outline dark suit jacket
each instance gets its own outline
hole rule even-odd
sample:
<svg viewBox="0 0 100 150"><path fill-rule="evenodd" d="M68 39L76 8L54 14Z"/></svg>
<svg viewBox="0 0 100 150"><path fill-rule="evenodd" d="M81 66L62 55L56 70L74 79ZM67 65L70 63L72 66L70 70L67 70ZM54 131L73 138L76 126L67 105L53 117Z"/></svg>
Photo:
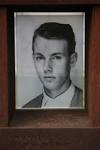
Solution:
<svg viewBox="0 0 100 150"><path fill-rule="evenodd" d="M83 107L83 94L82 90L77 87L75 87L75 93L73 97L71 102L71 106L69 107ZM43 97L43 93L41 94L35 98L33 99L23 106L23 108L41 108L42 104Z"/></svg>

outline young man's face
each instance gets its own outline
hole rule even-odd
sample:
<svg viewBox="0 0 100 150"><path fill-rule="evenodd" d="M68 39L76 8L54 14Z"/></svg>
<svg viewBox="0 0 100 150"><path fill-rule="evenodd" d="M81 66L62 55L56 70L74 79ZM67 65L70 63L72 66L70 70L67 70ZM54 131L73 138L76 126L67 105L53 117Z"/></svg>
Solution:
<svg viewBox="0 0 100 150"><path fill-rule="evenodd" d="M40 79L43 84L44 88L45 88L52 91L53 90L61 90L62 87L65 86L70 79L70 59L68 53L68 45L67 41L63 40L60 40L46 39L39 36L37 37L36 37L34 45L34 55L33 53L34 61L37 73Z"/></svg>

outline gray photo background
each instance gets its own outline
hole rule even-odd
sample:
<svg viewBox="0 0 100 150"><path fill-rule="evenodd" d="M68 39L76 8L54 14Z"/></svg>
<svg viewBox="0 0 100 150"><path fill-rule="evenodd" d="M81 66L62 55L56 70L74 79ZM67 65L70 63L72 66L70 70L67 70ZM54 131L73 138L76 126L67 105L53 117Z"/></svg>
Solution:
<svg viewBox="0 0 100 150"><path fill-rule="evenodd" d="M45 22L56 22L70 24L72 27L74 31L76 40L76 51L78 54L78 60L75 67L71 69L71 78L74 84L81 88L82 89L84 89L84 77L85 67L84 69L85 63L84 65L85 59L84 60L85 53L85 48L84 50L85 44L85 39L84 41L85 33L85 18L84 13L78 13L80 14L72 13L71 15L65 14L60 15L53 14L53 15L49 13L47 14L38 14L38 15L33 13L29 14L30 13L15 13L15 80L16 78L15 82L16 104L16 108L21 108L22 106L33 98L40 94L42 91L42 86L38 78L35 70L33 61L32 56L32 37L35 29L41 24Z"/></svg>

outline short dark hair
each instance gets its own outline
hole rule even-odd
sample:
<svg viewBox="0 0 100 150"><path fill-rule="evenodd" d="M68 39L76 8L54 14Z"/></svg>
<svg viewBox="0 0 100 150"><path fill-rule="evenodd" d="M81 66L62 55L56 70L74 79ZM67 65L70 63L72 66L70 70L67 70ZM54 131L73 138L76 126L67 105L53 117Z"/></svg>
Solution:
<svg viewBox="0 0 100 150"><path fill-rule="evenodd" d="M32 43L32 49L34 54L34 43L37 36L40 36L47 39L63 39L67 41L68 42L68 46L69 54L70 55L75 52L75 44L76 46L75 36L72 28L70 24L64 24L53 22L46 22L48 23L44 23L39 26L34 32Z"/></svg>

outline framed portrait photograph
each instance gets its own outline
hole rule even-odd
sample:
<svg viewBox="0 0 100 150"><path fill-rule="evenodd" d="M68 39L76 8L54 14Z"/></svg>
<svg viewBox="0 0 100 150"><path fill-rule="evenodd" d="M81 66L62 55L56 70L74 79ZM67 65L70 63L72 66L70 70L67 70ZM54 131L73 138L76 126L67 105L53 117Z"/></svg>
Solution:
<svg viewBox="0 0 100 150"><path fill-rule="evenodd" d="M85 12L26 12L14 12L14 21L15 43L15 105L16 109L76 109L85 109Z"/></svg>

